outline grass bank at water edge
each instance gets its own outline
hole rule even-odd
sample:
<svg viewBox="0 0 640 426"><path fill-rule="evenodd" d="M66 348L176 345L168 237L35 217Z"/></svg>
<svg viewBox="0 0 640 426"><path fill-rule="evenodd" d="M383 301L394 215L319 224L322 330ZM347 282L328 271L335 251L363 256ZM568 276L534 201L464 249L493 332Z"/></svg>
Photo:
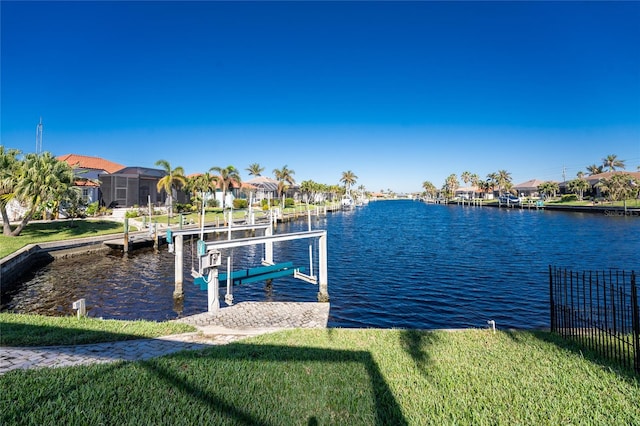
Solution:
<svg viewBox="0 0 640 426"><path fill-rule="evenodd" d="M0 377L0 424L186 424L335 425L550 424L640 424L640 387L637 377L603 364L545 332L493 332L486 330L470 330L458 332L424 332L420 331L323 329L319 330L293 330L258 337L201 351L185 352L147 361L29 371L12 371Z"/></svg>
<svg viewBox="0 0 640 426"><path fill-rule="evenodd" d="M64 317L52 317L37 315L6 313L0 313L0 346L39 346L84 344L158 337L162 336L197 331L194 327L186 324L170 322L131 321L105 320L90 318Z"/></svg>

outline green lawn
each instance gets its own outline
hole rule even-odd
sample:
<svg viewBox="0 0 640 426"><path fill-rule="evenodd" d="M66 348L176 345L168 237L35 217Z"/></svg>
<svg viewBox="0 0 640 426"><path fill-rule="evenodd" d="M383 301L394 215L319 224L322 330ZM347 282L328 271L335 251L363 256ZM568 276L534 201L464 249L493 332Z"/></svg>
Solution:
<svg viewBox="0 0 640 426"><path fill-rule="evenodd" d="M103 220L70 220L66 221L62 221L29 223L24 229L18 237L11 237L0 235L0 258L12 253L29 244L95 236L107 234L118 233L124 233L123 224L118 222Z"/></svg>
<svg viewBox="0 0 640 426"><path fill-rule="evenodd" d="M131 321L103 320L91 318L63 317L52 317L37 315L6 313L0 313L0 346L38 346L83 344L157 337L167 335L197 331L194 327L186 324L170 322Z"/></svg>
<svg viewBox="0 0 640 426"><path fill-rule="evenodd" d="M0 377L0 424L110 424L335 425L550 424L640 424L640 388L638 377L600 363L545 332L492 332L488 330L468 330L460 332L430 332L395 330L290 330L196 352L184 352L148 361L77 367L10 372Z"/></svg>

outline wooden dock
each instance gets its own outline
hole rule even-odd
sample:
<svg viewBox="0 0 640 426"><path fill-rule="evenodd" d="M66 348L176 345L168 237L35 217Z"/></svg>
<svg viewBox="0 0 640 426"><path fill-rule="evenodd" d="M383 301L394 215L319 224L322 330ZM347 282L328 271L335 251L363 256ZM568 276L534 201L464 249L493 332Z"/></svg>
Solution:
<svg viewBox="0 0 640 426"><path fill-rule="evenodd" d="M128 248L129 251L140 248L149 247L153 247L155 242L153 237L147 234L139 234L135 235L129 235ZM125 242L124 237L108 240L104 241L103 244L113 249L118 250L125 251ZM164 235L159 235L157 244L161 245L166 243L166 239Z"/></svg>

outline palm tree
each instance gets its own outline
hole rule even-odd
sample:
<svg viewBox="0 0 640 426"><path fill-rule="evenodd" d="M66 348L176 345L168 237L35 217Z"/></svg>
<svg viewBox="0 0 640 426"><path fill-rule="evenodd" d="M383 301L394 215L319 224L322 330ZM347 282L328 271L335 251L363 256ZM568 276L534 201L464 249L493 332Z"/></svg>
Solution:
<svg viewBox="0 0 640 426"><path fill-rule="evenodd" d="M343 172L342 171L342 176L339 182L343 182L345 186L345 190L347 194L349 194L351 185L355 184L357 180L358 177L350 170L349 171Z"/></svg>
<svg viewBox="0 0 640 426"><path fill-rule="evenodd" d="M603 166L599 166L594 164L593 165L587 166L586 169L589 174L590 175L594 175L599 174L603 172Z"/></svg>
<svg viewBox="0 0 640 426"><path fill-rule="evenodd" d="M273 173L275 177L278 182L278 187L277 189L279 199L286 190L288 185L293 185L295 182L293 176L295 173L295 171L288 168L286 164L280 169L274 169Z"/></svg>
<svg viewBox="0 0 640 426"><path fill-rule="evenodd" d="M319 184L318 184L312 180L304 180L300 185L300 189L302 193L303 193L307 203L315 199L315 195L319 188Z"/></svg>
<svg viewBox="0 0 640 426"><path fill-rule="evenodd" d="M488 193L491 189L492 188L491 184L489 180L478 180L476 184L483 194L484 194ZM485 198L484 195L483 198Z"/></svg>
<svg viewBox="0 0 640 426"><path fill-rule="evenodd" d="M454 197L455 193L459 186L459 182L455 174L450 174L446 179L442 189L445 194L445 196L448 200Z"/></svg>
<svg viewBox="0 0 640 426"><path fill-rule="evenodd" d="M488 186L491 191L491 192L495 191L495 188L498 184L499 177L497 173L494 172L487 175L487 182Z"/></svg>
<svg viewBox="0 0 640 426"><path fill-rule="evenodd" d="M429 181L425 181L422 183L422 187L427 195L431 198L435 198L435 197L437 193L437 189L433 183Z"/></svg>
<svg viewBox="0 0 640 426"><path fill-rule="evenodd" d="M540 193L555 197L556 194L559 190L559 184L556 182L551 181L547 181L545 182L544 182L538 186L538 190Z"/></svg>
<svg viewBox="0 0 640 426"><path fill-rule="evenodd" d="M462 181L466 184L471 181L471 173L468 171L464 171L461 175L460 177Z"/></svg>
<svg viewBox="0 0 640 426"><path fill-rule="evenodd" d="M29 207L18 227L11 232L11 236L19 235L38 209L44 209L48 206L53 207L58 205L68 193L69 188L74 184L74 170L65 162L57 160L51 153L45 152L39 155L31 153L26 155L17 173L17 178L14 183L14 190L11 196L28 203Z"/></svg>
<svg viewBox="0 0 640 426"><path fill-rule="evenodd" d="M581 202L583 199L584 192L590 188L588 181L581 177L575 179L567 182L567 189L572 192L578 195L578 198Z"/></svg>
<svg viewBox="0 0 640 426"><path fill-rule="evenodd" d="M10 222L6 208L8 200L12 197L17 179L17 176L21 163L17 158L20 153L20 151L16 149L5 149L4 146L0 145L0 212L3 222L3 235L8 236L11 234Z"/></svg>
<svg viewBox="0 0 640 426"><path fill-rule="evenodd" d="M187 181L186 177L184 175L184 169L179 166L172 170L170 163L165 160L159 160L154 164L162 167L166 174L166 175L157 182L157 190L160 191L164 190L167 194L169 205L168 217L171 218L173 215L173 190L176 190L186 185Z"/></svg>
<svg viewBox="0 0 640 426"><path fill-rule="evenodd" d="M200 204L202 201L200 198L202 194L214 193L218 185L218 180L217 176L212 176L209 172L205 172L205 173L194 176L187 179L187 185L184 187L187 188L191 194L192 202L196 203L195 202L199 200Z"/></svg>
<svg viewBox="0 0 640 426"><path fill-rule="evenodd" d="M624 169L625 167L624 160L619 160L617 159L617 155L613 154L609 155L603 159L603 167L607 168L609 172L610 171L615 171L617 167L618 168Z"/></svg>
<svg viewBox="0 0 640 426"><path fill-rule="evenodd" d="M497 181L499 190L499 194L502 195L502 191L503 189L508 192L511 188L511 173L510 173L505 170L499 170L497 173Z"/></svg>
<svg viewBox="0 0 640 426"><path fill-rule="evenodd" d="M602 179L600 181L596 186L599 187L602 192L609 195L610 201L624 200L626 209L626 200L637 194L640 187L640 182L629 174L625 173L612 175L611 177Z"/></svg>
<svg viewBox="0 0 640 426"><path fill-rule="evenodd" d="M480 179L478 175L474 173L470 175L470 181L473 187L474 187L473 193L473 197L475 200L476 196L476 188L480 187L479 186Z"/></svg>
<svg viewBox="0 0 640 426"><path fill-rule="evenodd" d="M250 176L254 176L257 177L262 175L260 174L264 171L264 167L261 167L259 163L252 163L244 170L248 171L248 172Z"/></svg>
<svg viewBox="0 0 640 426"><path fill-rule="evenodd" d="M225 201L228 189L233 189L233 185L236 184L238 188L241 186L241 179L238 170L234 166L230 165L225 168L217 167L213 167L209 170L215 172L220 175L216 178L222 187L222 193L223 197L222 206L223 210L225 207Z"/></svg>

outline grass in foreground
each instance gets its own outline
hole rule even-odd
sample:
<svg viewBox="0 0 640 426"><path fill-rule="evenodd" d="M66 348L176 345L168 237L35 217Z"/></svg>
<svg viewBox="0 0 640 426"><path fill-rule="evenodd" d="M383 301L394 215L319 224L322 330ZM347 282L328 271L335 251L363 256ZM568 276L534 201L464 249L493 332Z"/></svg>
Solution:
<svg viewBox="0 0 640 426"><path fill-rule="evenodd" d="M0 346L38 346L83 344L149 338L196 331L195 327L185 324L169 322L127 321L105 320L88 318L64 317L50 317L46 316L6 313L0 313Z"/></svg>
<svg viewBox="0 0 640 426"><path fill-rule="evenodd" d="M72 239L124 232L123 224L111 221L103 220L70 220L66 221L62 221L35 223L28 224L22 232L20 236L12 237L0 235L0 258L10 254L29 244L33 244L44 242Z"/></svg>
<svg viewBox="0 0 640 426"><path fill-rule="evenodd" d="M586 359L577 351L541 332L492 332L485 330L469 330L461 332L429 332L394 330L329 330L291 330L197 352L185 352L143 362L10 372L0 377L0 423L133 424L251 424L274 425L305 424L393 425L454 424L640 424L640 388L638 379Z"/></svg>

